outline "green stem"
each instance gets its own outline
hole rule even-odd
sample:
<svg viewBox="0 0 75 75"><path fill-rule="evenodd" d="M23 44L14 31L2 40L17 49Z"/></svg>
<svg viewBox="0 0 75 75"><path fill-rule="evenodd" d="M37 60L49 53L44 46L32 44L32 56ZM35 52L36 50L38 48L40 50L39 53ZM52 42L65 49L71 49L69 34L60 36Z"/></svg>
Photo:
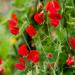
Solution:
<svg viewBox="0 0 75 75"><path fill-rule="evenodd" d="M61 43L59 46L59 49L56 62L55 63L54 68L56 71L57 64L58 66L59 56L61 52Z"/></svg>
<svg viewBox="0 0 75 75"><path fill-rule="evenodd" d="M13 47L16 54L17 55L18 55L16 45L14 43Z"/></svg>
<svg viewBox="0 0 75 75"><path fill-rule="evenodd" d="M16 38L20 37L24 30L25 30L26 26L26 24L25 26L26 22L25 20L21 27L19 31L19 35L17 36L16 37Z"/></svg>
<svg viewBox="0 0 75 75"><path fill-rule="evenodd" d="M37 35L38 36L38 40L40 44L44 54L45 54L46 57L46 54L41 41L40 38L40 37L41 36ZM51 66L51 70L52 70L54 75L56 75L55 71ZM47 60L49 63L48 57Z"/></svg>
<svg viewBox="0 0 75 75"><path fill-rule="evenodd" d="M30 47L24 34L22 32L22 35L26 44L30 51L32 49Z"/></svg>

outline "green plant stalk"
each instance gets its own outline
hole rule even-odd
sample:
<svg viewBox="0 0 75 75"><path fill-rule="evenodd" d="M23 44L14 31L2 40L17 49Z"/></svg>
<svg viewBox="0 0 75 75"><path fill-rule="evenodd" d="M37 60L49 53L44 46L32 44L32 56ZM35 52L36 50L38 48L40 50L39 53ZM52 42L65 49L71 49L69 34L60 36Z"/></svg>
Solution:
<svg viewBox="0 0 75 75"><path fill-rule="evenodd" d="M26 45L28 46L29 50L31 50L31 49L28 43L24 34L22 34L23 37Z"/></svg>
<svg viewBox="0 0 75 75"><path fill-rule="evenodd" d="M42 43L40 39L40 37L41 36L37 35L39 42L43 51L46 57L45 49L44 51L44 49L42 45ZM54 75L56 75L55 71L51 66L51 69ZM47 60L49 63L48 57Z"/></svg>

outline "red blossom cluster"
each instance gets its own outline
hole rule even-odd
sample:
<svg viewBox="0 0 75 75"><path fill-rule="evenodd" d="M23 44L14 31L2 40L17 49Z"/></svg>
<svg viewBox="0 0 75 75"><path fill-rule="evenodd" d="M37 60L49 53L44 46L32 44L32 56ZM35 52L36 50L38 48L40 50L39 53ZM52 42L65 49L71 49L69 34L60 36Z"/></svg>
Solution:
<svg viewBox="0 0 75 75"><path fill-rule="evenodd" d="M24 44L20 45L20 46L18 50L19 55L24 56L26 56L29 52L25 44Z"/></svg>
<svg viewBox="0 0 75 75"><path fill-rule="evenodd" d="M30 60L30 62L35 64L36 63L40 60L40 53L36 50L29 50L31 51L28 50L26 45L25 44L21 44L23 45L20 45L18 49L18 53L21 57L19 59L19 63L16 63L15 66L17 68L20 70L25 70L27 65L26 66L26 62L24 58L25 57L29 62ZM55 27L57 27L59 25L59 21L62 19L62 15L58 13L60 12L59 11L61 7L60 8L60 3L56 0L51 0L47 3L46 7L46 11L50 13L48 15L50 22L50 24ZM10 31L13 35L17 35L19 32L18 21L18 17L17 19L16 14L12 14L11 18L12 19L8 20L9 26L8 27ZM44 13L40 12L42 13L38 13L38 12L34 14L34 21L40 25L40 24L44 22ZM35 36L37 33L37 32L33 25L28 25L25 31L26 31L27 34L31 37ZM66 61L66 63L69 67L70 66L74 64L74 58L71 56L70 55ZM72 49L75 49L75 38L70 38L69 41L69 43ZM48 53L47 56L47 58L52 58L52 53ZM0 59L0 65L2 63ZM53 65L48 65L51 66Z"/></svg>
<svg viewBox="0 0 75 75"><path fill-rule="evenodd" d="M62 17L61 14L58 13L58 12L60 9L60 3L56 0L51 0L51 1L47 3L46 7L46 11L49 11L49 16L48 16L50 20L51 25L55 27L57 27L59 25L59 21ZM13 14L12 15L10 20L8 20L9 26L8 27L10 31L13 35L17 35L19 32L18 22L18 18L17 18L15 13ZM39 14L38 12L34 14L34 21L38 23L39 24L43 23L44 21L44 12L40 12ZM32 36L36 35L36 31L34 27L31 25L30 25L26 28L26 32L30 35L29 36L33 37Z"/></svg>
<svg viewBox="0 0 75 75"><path fill-rule="evenodd" d="M30 37L37 35L35 34L37 33L35 28L31 25L29 25L26 29L26 31Z"/></svg>
<svg viewBox="0 0 75 75"><path fill-rule="evenodd" d="M73 37L69 39L69 43L72 49L75 49L75 38Z"/></svg>
<svg viewBox="0 0 75 75"><path fill-rule="evenodd" d="M71 55L69 55L66 61L66 63L68 66L72 66L73 65L75 60L73 56ZM69 41L68 42L72 49L75 49L75 38L73 37L69 38Z"/></svg>
<svg viewBox="0 0 75 75"><path fill-rule="evenodd" d="M40 59L39 55L40 57L40 53L36 50L31 50L27 57L27 59L33 63L37 63Z"/></svg>
<svg viewBox="0 0 75 75"><path fill-rule="evenodd" d="M59 24L59 19L60 21L62 17L61 14L58 13L60 9L60 3L56 0L51 0L51 1L47 3L46 7L46 11L50 12L49 13L50 24L55 27L57 27Z"/></svg>
<svg viewBox="0 0 75 75"><path fill-rule="evenodd" d="M73 56L69 55L66 61L66 63L68 66L72 66L73 65L75 60Z"/></svg>
<svg viewBox="0 0 75 75"><path fill-rule="evenodd" d="M2 62L2 58L0 58L0 65L1 65L3 61Z"/></svg>
<svg viewBox="0 0 75 75"><path fill-rule="evenodd" d="M15 13L14 13L11 15L11 19L8 20L9 25L8 26L10 32L14 35L18 35L19 31L18 23L18 19Z"/></svg>
<svg viewBox="0 0 75 75"><path fill-rule="evenodd" d="M3 61L1 57L0 58L0 75L3 74L4 70L3 66L2 68Z"/></svg>
<svg viewBox="0 0 75 75"><path fill-rule="evenodd" d="M2 75L4 71L3 67L0 67L0 75Z"/></svg>
<svg viewBox="0 0 75 75"><path fill-rule="evenodd" d="M44 20L44 13L36 13L34 16L34 20L39 24L41 24Z"/></svg>
<svg viewBox="0 0 75 75"><path fill-rule="evenodd" d="M26 62L24 58L23 57L25 57L29 62L30 60L30 62L35 64L36 63L40 60L40 53L36 50L31 50L29 51L26 46L27 45L23 44L19 46L21 47L18 48L18 54L20 54L22 56L19 60L19 63L16 63L15 66L17 68L20 70L22 70L26 69Z"/></svg>
<svg viewBox="0 0 75 75"><path fill-rule="evenodd" d="M26 64L25 60L21 57L19 59L19 63L16 63L15 66L17 69L22 70L26 69Z"/></svg>

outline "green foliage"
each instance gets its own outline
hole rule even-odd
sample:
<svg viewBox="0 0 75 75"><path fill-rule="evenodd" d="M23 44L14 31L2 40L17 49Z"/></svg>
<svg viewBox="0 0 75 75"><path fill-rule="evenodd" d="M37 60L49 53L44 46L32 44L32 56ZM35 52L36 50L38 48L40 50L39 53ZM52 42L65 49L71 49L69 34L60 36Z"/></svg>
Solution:
<svg viewBox="0 0 75 75"><path fill-rule="evenodd" d="M0 36L1 34L0 39L0 56L2 56L5 60L7 58L9 49L10 44L8 43L9 39L9 36L4 34L7 34L7 31L6 31L4 26L0 25L0 31L1 29Z"/></svg>
<svg viewBox="0 0 75 75"><path fill-rule="evenodd" d="M5 75L27 75L28 72L31 72L33 75L47 75L48 70L48 64L51 64L55 62L55 65L51 67L50 66L49 75L74 75L75 70L72 67L74 67L75 67L75 64L74 64L71 68L66 65L66 61L68 54L71 54L75 56L75 51L73 52L69 46L68 43L68 38L71 37L75 37L75 1L73 0L58 0L61 4L61 8L60 12L62 15L62 20L60 22L59 27L56 28L52 27L51 26L47 20L48 18L45 9L46 3L50 0L43 0L43 2L42 2L39 0L38 0L38 4L35 3L36 0L16 0L12 2L12 6L13 6L11 10L10 9L10 13L16 12L18 19L19 19L19 23L18 24L20 28L20 32L18 36L13 36L10 34L9 33L7 27L7 20L9 17L9 16L2 21L1 20L0 31L1 31L0 34L0 58L1 56L4 60L3 66L6 70L6 71ZM19 56L17 52L18 48L21 43L26 43L27 40L28 44L33 43L34 43L35 47L40 53L40 60L38 64L35 64L37 65L31 63L25 59L27 63L27 67L28 66L26 70L22 71L15 69L14 70L13 64L14 66L15 62L19 62L18 61ZM43 8L43 12L45 12L46 14L44 18L45 18L45 22L40 25L38 25L35 21L34 23L33 17L35 12L36 13L37 11L41 12L38 10L38 6L41 4L44 4ZM29 38L30 41L28 42L28 38L26 33L25 32L26 27L30 24L32 24L36 29L38 33L37 34L35 37ZM11 44L10 39L12 39L15 38L17 42L15 44ZM52 53L53 57L50 59L47 58L47 55L49 52ZM32 7L33 5L34 9L32 11ZM45 23L46 21L46 25ZM37 73L38 71L38 74Z"/></svg>

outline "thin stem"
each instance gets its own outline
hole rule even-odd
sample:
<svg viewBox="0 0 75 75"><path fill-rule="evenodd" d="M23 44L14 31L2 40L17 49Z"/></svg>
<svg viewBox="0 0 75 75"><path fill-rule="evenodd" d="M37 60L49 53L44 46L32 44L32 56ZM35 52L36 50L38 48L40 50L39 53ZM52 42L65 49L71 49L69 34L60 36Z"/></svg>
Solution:
<svg viewBox="0 0 75 75"><path fill-rule="evenodd" d="M59 56L61 52L61 43L59 46L59 49L56 62L55 61L54 69L56 69L59 59Z"/></svg>
<svg viewBox="0 0 75 75"><path fill-rule="evenodd" d="M42 49L44 54L45 54L46 57L46 54L41 41L40 38L40 36L38 36L38 39ZM54 75L56 75L55 72L55 70L51 67L52 70ZM47 60L49 63L48 57Z"/></svg>
<svg viewBox="0 0 75 75"><path fill-rule="evenodd" d="M48 37L49 39L49 36L45 36L47 37L40 41L42 42L46 40Z"/></svg>
<svg viewBox="0 0 75 75"><path fill-rule="evenodd" d="M16 45L14 43L13 47L16 54L17 55L18 55Z"/></svg>
<svg viewBox="0 0 75 75"><path fill-rule="evenodd" d="M38 70L39 72L38 65L37 63L35 66L36 70L35 68L36 72L35 75L38 75Z"/></svg>
<svg viewBox="0 0 75 75"><path fill-rule="evenodd" d="M15 37L18 38L20 35L21 37L21 35L26 27L25 23L26 25L26 21L25 20L21 27L19 31L19 35Z"/></svg>
<svg viewBox="0 0 75 75"><path fill-rule="evenodd" d="M26 38L22 32L22 35L27 46L28 46L29 50L31 50L31 49L28 43Z"/></svg>

